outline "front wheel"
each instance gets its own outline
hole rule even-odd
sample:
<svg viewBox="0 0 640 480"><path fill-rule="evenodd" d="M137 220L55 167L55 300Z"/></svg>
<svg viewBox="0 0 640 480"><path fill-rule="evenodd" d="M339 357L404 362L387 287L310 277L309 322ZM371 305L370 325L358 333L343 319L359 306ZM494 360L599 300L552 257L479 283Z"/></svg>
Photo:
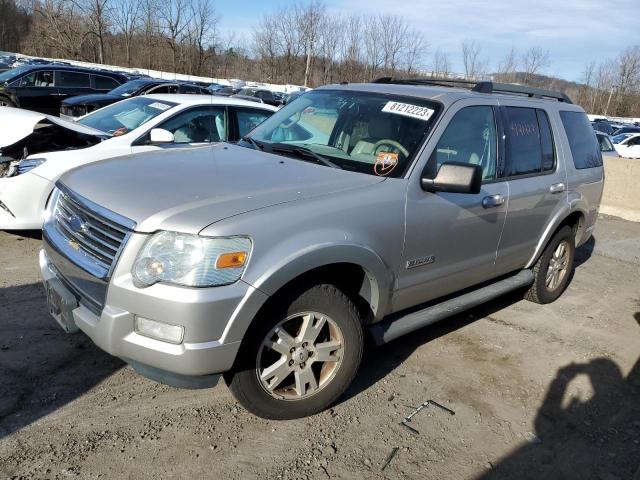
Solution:
<svg viewBox="0 0 640 480"><path fill-rule="evenodd" d="M575 236L573 230L567 225L557 231L545 249L533 268L534 278L534 283L526 293L525 298L535 303L544 304L553 302L563 293L572 275L574 266L575 244Z"/></svg>
<svg viewBox="0 0 640 480"><path fill-rule="evenodd" d="M361 360L364 342L361 320L355 307L348 297L332 285L322 284L303 289L284 305L277 301L256 319L240 349L238 362L234 372L227 376L227 382L236 399L249 411L261 417L271 419L288 419L304 417L324 410L342 395L354 378Z"/></svg>

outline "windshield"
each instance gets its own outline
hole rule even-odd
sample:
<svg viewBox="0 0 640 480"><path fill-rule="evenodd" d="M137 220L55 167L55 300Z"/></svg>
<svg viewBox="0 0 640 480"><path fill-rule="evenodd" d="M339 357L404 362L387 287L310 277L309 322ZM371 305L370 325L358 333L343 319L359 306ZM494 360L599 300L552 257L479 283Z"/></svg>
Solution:
<svg viewBox="0 0 640 480"><path fill-rule="evenodd" d="M134 97L134 98L116 103L100 109L78 120L79 123L92 128L100 130L114 136L124 135L177 105L176 103L161 101L149 98L141 97Z"/></svg>
<svg viewBox="0 0 640 480"><path fill-rule="evenodd" d="M21 74L29 71L34 67L30 66L21 66L6 71L0 74L0 84L11 80Z"/></svg>
<svg viewBox="0 0 640 480"><path fill-rule="evenodd" d="M407 169L434 121L439 108L436 103L418 98L368 92L323 90L315 90L306 94L277 112L251 132L250 138L266 151L293 153L306 150L305 160L311 155L319 156L343 169L379 176L401 177Z"/></svg>
<svg viewBox="0 0 640 480"><path fill-rule="evenodd" d="M141 80L135 80L131 81L125 83L110 91L109 94L114 95L125 97L129 97L130 96L141 88L149 82Z"/></svg>

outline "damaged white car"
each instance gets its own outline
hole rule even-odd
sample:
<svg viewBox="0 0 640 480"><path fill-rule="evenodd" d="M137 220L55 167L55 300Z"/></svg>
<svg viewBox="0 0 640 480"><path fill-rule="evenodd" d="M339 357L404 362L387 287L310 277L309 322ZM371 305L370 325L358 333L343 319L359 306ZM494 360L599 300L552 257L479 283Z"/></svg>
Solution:
<svg viewBox="0 0 640 480"><path fill-rule="evenodd" d="M35 112L0 106L0 230L40 229L44 207L56 180L68 170L92 162L134 153L199 145L223 141L236 142L275 111L275 107L237 99L204 95L150 95L124 100L96 111L74 122Z"/></svg>

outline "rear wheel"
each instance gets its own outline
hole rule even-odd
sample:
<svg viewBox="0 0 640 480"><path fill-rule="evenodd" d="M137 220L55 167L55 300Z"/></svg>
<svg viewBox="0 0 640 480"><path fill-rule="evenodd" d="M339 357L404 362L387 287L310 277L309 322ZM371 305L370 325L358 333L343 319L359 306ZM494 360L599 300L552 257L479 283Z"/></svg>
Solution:
<svg viewBox="0 0 640 480"><path fill-rule="evenodd" d="M227 376L227 382L236 399L249 411L263 418L276 419L287 419L303 417L319 412L331 405L347 388L355 376L361 359L363 347L363 333L360 318L354 305L342 292L332 285L323 284L300 290L286 305L274 305L257 318L253 328L249 331L239 353L239 359L233 373Z"/></svg>
<svg viewBox="0 0 640 480"><path fill-rule="evenodd" d="M544 304L553 302L563 293L572 275L575 251L575 238L573 230L569 226L565 226L556 232L533 268L534 278L534 283L526 293L525 298L536 303Z"/></svg>

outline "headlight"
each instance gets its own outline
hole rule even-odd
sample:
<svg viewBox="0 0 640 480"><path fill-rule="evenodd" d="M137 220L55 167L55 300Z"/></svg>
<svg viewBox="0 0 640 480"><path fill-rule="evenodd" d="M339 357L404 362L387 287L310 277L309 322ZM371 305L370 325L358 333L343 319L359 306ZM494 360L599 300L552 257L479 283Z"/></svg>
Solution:
<svg viewBox="0 0 640 480"><path fill-rule="evenodd" d="M251 240L246 237L229 237L209 238L196 235L165 231L154 234L145 244L139 253L133 267L132 274L136 286L145 287L161 282L193 287L207 287L231 284L239 280L246 266L252 247Z"/></svg>
<svg viewBox="0 0 640 480"><path fill-rule="evenodd" d="M40 165L46 161L46 158L32 158L30 159L23 159L19 161L18 166L18 175L25 173Z"/></svg>

